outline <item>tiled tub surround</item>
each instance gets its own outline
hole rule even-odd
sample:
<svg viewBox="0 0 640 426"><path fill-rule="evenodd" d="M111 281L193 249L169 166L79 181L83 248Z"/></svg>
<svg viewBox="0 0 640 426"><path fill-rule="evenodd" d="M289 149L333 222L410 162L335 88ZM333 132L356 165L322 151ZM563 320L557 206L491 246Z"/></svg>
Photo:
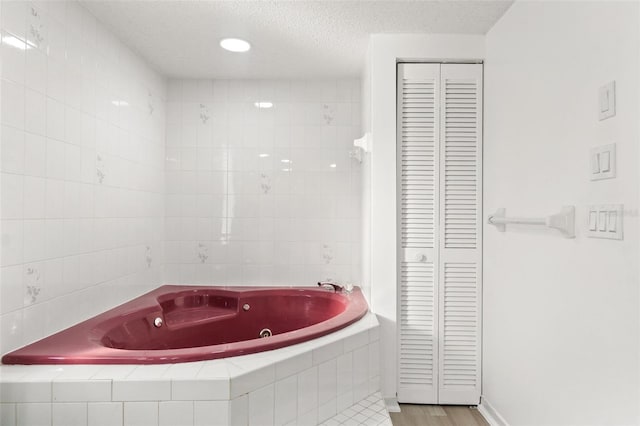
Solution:
<svg viewBox="0 0 640 426"><path fill-rule="evenodd" d="M1 218L2 244L0 262L0 354L57 331L123 302L161 284L164 195L164 110L165 82L106 30L78 2L50 2L2 1L0 25L2 40L1 101Z"/></svg>
<svg viewBox="0 0 640 426"><path fill-rule="evenodd" d="M355 138L360 136L360 83L356 80L255 80L173 80L168 83L166 158L166 283L232 285L306 285L321 279L360 284L360 164L349 156ZM265 101L273 105L265 109Z"/></svg>
<svg viewBox="0 0 640 426"><path fill-rule="evenodd" d="M376 316L370 313L358 322L335 333L304 343L272 351L238 357L191 363L135 366L131 365L25 366L0 366L0 422L3 426L30 425L74 426L79 425L139 426L156 425L178 426L183 425L313 425L321 423L379 391L379 328Z"/></svg>

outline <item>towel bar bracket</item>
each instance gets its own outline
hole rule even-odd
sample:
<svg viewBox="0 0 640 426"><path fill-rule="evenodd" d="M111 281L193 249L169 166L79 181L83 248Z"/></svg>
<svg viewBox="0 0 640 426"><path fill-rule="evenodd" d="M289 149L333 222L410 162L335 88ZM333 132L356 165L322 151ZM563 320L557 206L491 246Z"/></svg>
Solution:
<svg viewBox="0 0 640 426"><path fill-rule="evenodd" d="M487 223L494 225L501 232L506 232L506 224L533 225L540 225L559 230L565 238L575 238L575 206L563 206L561 212L556 214L541 218L526 218L506 217L506 208L499 208L494 214L489 216Z"/></svg>

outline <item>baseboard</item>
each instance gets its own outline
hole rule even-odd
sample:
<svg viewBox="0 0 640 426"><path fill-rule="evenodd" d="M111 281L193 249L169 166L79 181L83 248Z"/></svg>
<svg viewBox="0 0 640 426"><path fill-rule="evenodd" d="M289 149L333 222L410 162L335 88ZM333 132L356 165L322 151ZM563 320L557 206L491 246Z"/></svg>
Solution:
<svg viewBox="0 0 640 426"><path fill-rule="evenodd" d="M384 401L388 412L401 412L398 402L396 398L384 398Z"/></svg>
<svg viewBox="0 0 640 426"><path fill-rule="evenodd" d="M481 402L477 407L477 408L480 413L491 426L510 426L506 421L484 397L482 397Z"/></svg>

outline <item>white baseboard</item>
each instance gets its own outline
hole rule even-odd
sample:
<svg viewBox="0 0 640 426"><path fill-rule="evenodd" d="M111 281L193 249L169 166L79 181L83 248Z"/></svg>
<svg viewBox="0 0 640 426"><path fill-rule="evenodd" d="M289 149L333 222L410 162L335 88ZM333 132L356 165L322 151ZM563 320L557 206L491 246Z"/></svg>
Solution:
<svg viewBox="0 0 640 426"><path fill-rule="evenodd" d="M477 408L480 413L491 426L510 426L506 421L484 397L482 397L481 402L477 407Z"/></svg>
<svg viewBox="0 0 640 426"><path fill-rule="evenodd" d="M388 412L401 412L398 402L396 398L384 398L384 401Z"/></svg>

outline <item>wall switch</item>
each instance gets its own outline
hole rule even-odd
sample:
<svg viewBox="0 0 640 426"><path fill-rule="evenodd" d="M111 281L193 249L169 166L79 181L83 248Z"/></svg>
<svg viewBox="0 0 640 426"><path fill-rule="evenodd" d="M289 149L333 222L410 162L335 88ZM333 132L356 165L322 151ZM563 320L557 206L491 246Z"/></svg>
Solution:
<svg viewBox="0 0 640 426"><path fill-rule="evenodd" d="M589 214L589 231L597 231L597 211L590 211Z"/></svg>
<svg viewBox="0 0 640 426"><path fill-rule="evenodd" d="M607 145L599 146L591 149L591 157L590 161L591 165L591 180L598 180L614 178L616 177L616 144L609 144Z"/></svg>
<svg viewBox="0 0 640 426"><path fill-rule="evenodd" d="M613 81L599 88L599 119L602 120L615 116L616 113L615 108L615 81Z"/></svg>
<svg viewBox="0 0 640 426"><path fill-rule="evenodd" d="M607 212L605 211L599 211L598 214L598 231L601 232L606 232L607 228Z"/></svg>
<svg viewBox="0 0 640 426"><path fill-rule="evenodd" d="M623 240L622 228L623 204L615 204L613 205L593 205L588 207L588 226L587 235L591 238L598 238Z"/></svg>
<svg viewBox="0 0 640 426"><path fill-rule="evenodd" d="M610 162L610 151L605 151L600 154L599 158L600 162L600 170L602 173L611 171Z"/></svg>
<svg viewBox="0 0 640 426"><path fill-rule="evenodd" d="M616 232L617 230L617 211L612 211L608 212L608 217L607 228L608 232Z"/></svg>
<svg viewBox="0 0 640 426"><path fill-rule="evenodd" d="M592 153L591 166L591 171L592 175L597 175L601 172L600 165L600 154L598 153Z"/></svg>

